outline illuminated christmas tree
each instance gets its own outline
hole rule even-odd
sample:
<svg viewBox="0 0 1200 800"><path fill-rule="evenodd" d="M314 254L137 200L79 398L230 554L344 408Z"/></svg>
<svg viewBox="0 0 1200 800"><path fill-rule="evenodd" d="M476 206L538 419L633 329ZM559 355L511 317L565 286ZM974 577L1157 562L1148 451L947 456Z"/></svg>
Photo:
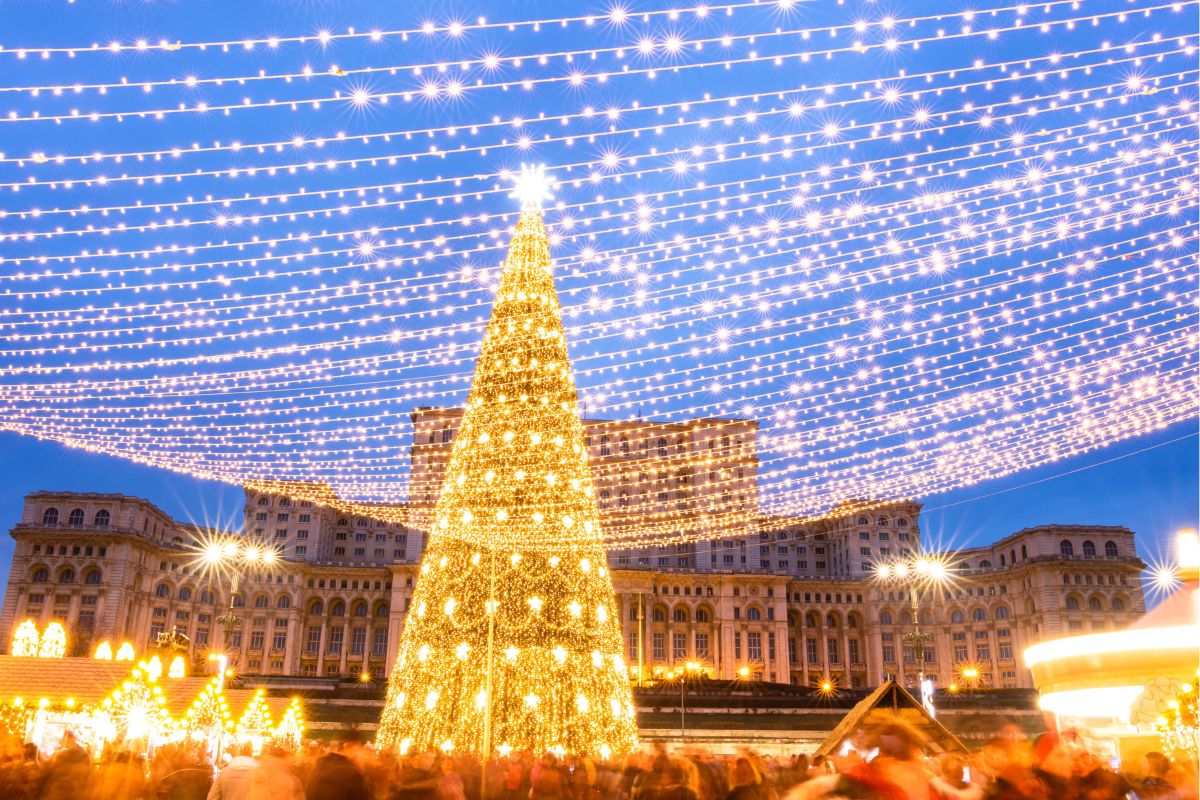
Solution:
<svg viewBox="0 0 1200 800"><path fill-rule="evenodd" d="M578 404L550 262L549 245L539 205L548 187L540 171L525 171L517 194L524 202L486 330L473 381L433 517L433 524L393 671L378 736L381 745L402 751L435 749L503 753L509 749L599 755L627 752L636 746L636 730L615 599L601 538Z"/></svg>

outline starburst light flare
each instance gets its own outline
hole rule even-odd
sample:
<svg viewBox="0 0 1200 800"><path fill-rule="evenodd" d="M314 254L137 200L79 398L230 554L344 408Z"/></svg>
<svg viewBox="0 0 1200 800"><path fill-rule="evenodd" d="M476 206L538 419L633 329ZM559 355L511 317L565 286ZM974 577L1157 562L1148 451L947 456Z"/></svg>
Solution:
<svg viewBox="0 0 1200 800"><path fill-rule="evenodd" d="M502 746L539 753L558 751L587 755L628 752L636 746L636 729L614 592L607 569L578 403L540 208L528 198L542 196L544 186L521 198L524 205L497 290L461 426L454 443L390 683L378 736L380 744L400 751L441 749L492 753Z"/></svg>

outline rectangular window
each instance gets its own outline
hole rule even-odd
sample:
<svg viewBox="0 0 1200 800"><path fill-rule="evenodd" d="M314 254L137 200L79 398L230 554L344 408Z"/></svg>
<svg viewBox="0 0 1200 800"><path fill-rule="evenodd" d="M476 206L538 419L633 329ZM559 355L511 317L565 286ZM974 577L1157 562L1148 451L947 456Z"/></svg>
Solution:
<svg viewBox="0 0 1200 800"><path fill-rule="evenodd" d="M675 660L682 660L687 658L687 633L672 633L672 658Z"/></svg>
<svg viewBox="0 0 1200 800"><path fill-rule="evenodd" d="M841 663L839 643L836 638L831 637L827 639L828 661L829 665L836 665Z"/></svg>
<svg viewBox="0 0 1200 800"><path fill-rule="evenodd" d="M896 660L895 655L895 650L894 646L886 645L882 649L882 655L884 663L895 663Z"/></svg>
<svg viewBox="0 0 1200 800"><path fill-rule="evenodd" d="M929 648L924 648L923 656L926 663L936 663L937 659L935 649L931 647L927 647Z"/></svg>
<svg viewBox="0 0 1200 800"><path fill-rule="evenodd" d="M300 514L298 520L301 523L309 523L311 520L311 514Z"/></svg>
<svg viewBox="0 0 1200 800"><path fill-rule="evenodd" d="M788 638L788 652L789 662L793 664L797 663L797 653L796 640L793 638Z"/></svg>
<svg viewBox="0 0 1200 800"><path fill-rule="evenodd" d="M307 547L303 545L295 546L295 554L298 556L305 556L307 552Z"/></svg>
<svg viewBox="0 0 1200 800"><path fill-rule="evenodd" d="M817 648L817 642L815 638L808 638L806 641L806 659L809 664L814 664L819 663Z"/></svg>
<svg viewBox="0 0 1200 800"><path fill-rule="evenodd" d="M365 548L361 547L355 547L354 550L354 555L360 557L365 555Z"/></svg>
<svg viewBox="0 0 1200 800"><path fill-rule="evenodd" d="M665 646L665 633L652 633L652 658L657 661L666 661Z"/></svg>
<svg viewBox="0 0 1200 800"><path fill-rule="evenodd" d="M631 661L636 661L638 658L638 635L637 631L631 631L628 635L628 656Z"/></svg>
<svg viewBox="0 0 1200 800"><path fill-rule="evenodd" d="M230 634L229 642L230 647L234 649L240 649L242 642L242 631L235 631Z"/></svg>
<svg viewBox="0 0 1200 800"><path fill-rule="evenodd" d="M309 533L307 529L298 529L296 537L299 540L307 540Z"/></svg>
<svg viewBox="0 0 1200 800"><path fill-rule="evenodd" d="M264 632L260 630L255 630L251 632L250 643L250 650L255 651L263 650L264 640Z"/></svg>
<svg viewBox="0 0 1200 800"><path fill-rule="evenodd" d="M286 631L277 630L274 634L273 637L272 649L277 650L282 650L286 648Z"/></svg>
<svg viewBox="0 0 1200 800"><path fill-rule="evenodd" d="M968 648L964 645L956 645L954 648L954 658L955 662L965 662L968 658Z"/></svg>
<svg viewBox="0 0 1200 800"><path fill-rule="evenodd" d="M366 639L366 629L361 627L355 627L351 632L350 655L361 655L365 653Z"/></svg>
<svg viewBox="0 0 1200 800"><path fill-rule="evenodd" d="M201 646L207 646L209 639L209 629L197 629L195 634L194 641L195 644Z"/></svg>
<svg viewBox="0 0 1200 800"><path fill-rule="evenodd" d="M739 632L735 632L734 639L734 658L739 661L742 659L742 634Z"/></svg>
<svg viewBox="0 0 1200 800"><path fill-rule="evenodd" d="M990 650L990 645L980 644L975 647L978 661L991 661Z"/></svg>
<svg viewBox="0 0 1200 800"><path fill-rule="evenodd" d="M848 643L848 656L851 664L857 665L862 663L859 650L859 641L856 639L851 639Z"/></svg>
<svg viewBox="0 0 1200 800"><path fill-rule="evenodd" d="M706 659L710 657L709 646L709 635L706 633L697 633L695 636L695 654L698 659Z"/></svg>
<svg viewBox="0 0 1200 800"><path fill-rule="evenodd" d="M1013 648L1010 641L1003 641L998 646L999 658L1003 660L1011 660L1013 657Z"/></svg>
<svg viewBox="0 0 1200 800"><path fill-rule="evenodd" d="M372 656L386 656L387 651L388 633L387 629L376 629L374 632L374 638L372 646Z"/></svg>
<svg viewBox="0 0 1200 800"><path fill-rule="evenodd" d="M344 628L336 627L330 630L328 644L328 652L332 654L341 654L344 641Z"/></svg>
<svg viewBox="0 0 1200 800"><path fill-rule="evenodd" d="M307 630L307 635L305 649L305 653L315 654L319 653L321 630L319 626L310 626Z"/></svg>
<svg viewBox="0 0 1200 800"><path fill-rule="evenodd" d="M757 662L762 660L762 633L754 630L747 633L747 656L749 660Z"/></svg>
<svg viewBox="0 0 1200 800"><path fill-rule="evenodd" d="M776 642L774 633L768 633L767 642L768 640L768 658L770 661L774 661L776 657Z"/></svg>

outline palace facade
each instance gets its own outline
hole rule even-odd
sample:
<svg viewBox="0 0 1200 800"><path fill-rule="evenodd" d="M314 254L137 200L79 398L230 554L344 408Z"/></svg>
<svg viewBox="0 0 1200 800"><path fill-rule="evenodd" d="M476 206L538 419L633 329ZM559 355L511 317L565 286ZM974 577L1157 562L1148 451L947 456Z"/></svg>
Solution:
<svg viewBox="0 0 1200 800"><path fill-rule="evenodd" d="M952 583L911 596L906 586L874 580L874 565L920 553L920 504L909 502L848 505L817 522L759 514L756 422L732 419L704 419L677 423L587 420L585 424L602 524L615 539L640 527L667 532L672 545L612 550L609 560L624 622L627 658L634 678L649 682L693 664L716 678L742 677L805 685L827 680L846 686L873 686L889 673L913 678L921 663L936 683L949 684L972 666L984 687L1031 687L1019 653L1036 640L1124 626L1145 611L1133 531L1117 526L1042 525L954 554ZM164 631L185 634L198 662L212 649L226 650L241 673L308 676L383 676L393 661L460 410L423 408L415 411L410 502L382 517L364 505L361 514L247 488L242 532L215 532L173 519L147 500L115 494L40 491L27 496L21 518L11 530L16 549L0 615L0 641L7 643L17 622L62 620L76 654L87 654L100 640L132 641L141 651ZM197 555L201 541L238 534L272 546L281 557L275 567L242 573L232 604L242 623L227 634L217 619L231 607L231 576L206 574ZM913 607L924 638L913 638Z"/></svg>

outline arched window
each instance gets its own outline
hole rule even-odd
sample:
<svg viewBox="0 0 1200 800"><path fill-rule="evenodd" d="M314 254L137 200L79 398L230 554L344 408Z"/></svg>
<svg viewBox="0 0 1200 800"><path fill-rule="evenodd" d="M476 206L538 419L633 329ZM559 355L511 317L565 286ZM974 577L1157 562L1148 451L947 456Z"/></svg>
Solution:
<svg viewBox="0 0 1200 800"><path fill-rule="evenodd" d="M884 625L889 625L893 624L893 618L890 612L886 610L880 612L879 619L880 617L880 623Z"/></svg>
<svg viewBox="0 0 1200 800"><path fill-rule="evenodd" d="M235 594L232 599L232 603L233 607L238 608L245 608L245 597L240 594Z"/></svg>
<svg viewBox="0 0 1200 800"><path fill-rule="evenodd" d="M984 559L980 561L979 566L980 569L988 569L992 567L992 563L989 559Z"/></svg>
<svg viewBox="0 0 1200 800"><path fill-rule="evenodd" d="M68 520L68 524L72 526L82 526L84 522L84 511L80 508L76 508L71 511Z"/></svg>
<svg viewBox="0 0 1200 800"><path fill-rule="evenodd" d="M47 568L43 567L39 567L33 571L31 578L32 582L37 583L44 583L48 582L49 576L49 572Z"/></svg>
<svg viewBox="0 0 1200 800"><path fill-rule="evenodd" d="M832 628L838 627L839 623L838 618L834 614L830 613L826 615L826 623L827 627Z"/></svg>
<svg viewBox="0 0 1200 800"><path fill-rule="evenodd" d="M277 600L277 608L282 609L289 609L291 606L291 597L285 594L280 596Z"/></svg>
<svg viewBox="0 0 1200 800"><path fill-rule="evenodd" d="M1100 611L1104 608L1101 600L1099 597L1093 596L1088 601L1089 610L1094 611Z"/></svg>
<svg viewBox="0 0 1200 800"><path fill-rule="evenodd" d="M761 614L760 610L756 607L750 607L747 612L747 619L751 621L756 621L761 619Z"/></svg>
<svg viewBox="0 0 1200 800"><path fill-rule="evenodd" d="M345 603L340 600L335 600L330 607L330 616L340 617L345 615Z"/></svg>
<svg viewBox="0 0 1200 800"><path fill-rule="evenodd" d="M189 587L183 586L185 587L181 587L178 593L178 599L181 601L190 601L192 597L192 591Z"/></svg>
<svg viewBox="0 0 1200 800"><path fill-rule="evenodd" d="M387 618L389 610L388 604L384 603L378 603L375 609L375 616L381 618Z"/></svg>
<svg viewBox="0 0 1200 800"><path fill-rule="evenodd" d="M1125 611L1125 603L1121 598L1117 597L1112 599L1111 603L1111 607L1113 611Z"/></svg>
<svg viewBox="0 0 1200 800"><path fill-rule="evenodd" d="M1006 566L1006 558L1005 554L1002 553L1000 556L1000 566L1002 567Z"/></svg>
<svg viewBox="0 0 1200 800"><path fill-rule="evenodd" d="M886 527L888 525L888 521L886 517L877 517L877 525L882 527Z"/></svg>
<svg viewBox="0 0 1200 800"><path fill-rule="evenodd" d="M1076 611L1080 610L1080 606L1078 598L1073 595L1067 597L1066 602L1066 608L1070 611Z"/></svg>
<svg viewBox="0 0 1200 800"><path fill-rule="evenodd" d="M254 608L267 608L269 604L269 598L265 594L261 594L255 597Z"/></svg>
<svg viewBox="0 0 1200 800"><path fill-rule="evenodd" d="M269 497L263 496L258 499L257 504L259 506L267 506L269 503Z"/></svg>
<svg viewBox="0 0 1200 800"><path fill-rule="evenodd" d="M73 583L75 581L76 575L74 570L68 567L62 570L59 575L58 582L65 584Z"/></svg>
<svg viewBox="0 0 1200 800"><path fill-rule="evenodd" d="M987 617L986 610L982 608L975 608L972 613L972 617L973 621L978 622L985 621Z"/></svg>
<svg viewBox="0 0 1200 800"><path fill-rule="evenodd" d="M84 572L84 583L88 585L99 585L102 580L102 574L100 570L95 568L90 568Z"/></svg>
<svg viewBox="0 0 1200 800"><path fill-rule="evenodd" d="M665 621L665 613L663 609L659 608L655 608L652 613L652 617L653 621Z"/></svg>
<svg viewBox="0 0 1200 800"><path fill-rule="evenodd" d="M697 610L696 615L696 622L701 623L706 623L710 622L710 618L708 610L703 608Z"/></svg>
<svg viewBox="0 0 1200 800"><path fill-rule="evenodd" d="M349 524L346 518L339 518L337 522L337 525L341 526L345 526Z"/></svg>
<svg viewBox="0 0 1200 800"><path fill-rule="evenodd" d="M44 525L57 525L59 521L59 513L57 508L53 507L45 509L42 521Z"/></svg>
<svg viewBox="0 0 1200 800"><path fill-rule="evenodd" d="M805 617L805 625L810 628L815 628L819 627L819 617L813 612L809 612Z"/></svg>
<svg viewBox="0 0 1200 800"><path fill-rule="evenodd" d="M323 604L320 600L314 600L309 607L309 615L321 615L324 609Z"/></svg>
<svg viewBox="0 0 1200 800"><path fill-rule="evenodd" d="M1082 545L1083 555L1090 557L1095 557L1097 553L1094 542L1090 540L1085 540Z"/></svg>
<svg viewBox="0 0 1200 800"><path fill-rule="evenodd" d="M1118 547L1114 541L1107 541L1105 544L1105 556L1112 558L1118 556Z"/></svg>
<svg viewBox="0 0 1200 800"><path fill-rule="evenodd" d="M285 507L291 507L291 499L287 497L280 498L280 506Z"/></svg>
<svg viewBox="0 0 1200 800"><path fill-rule="evenodd" d="M961 624L965 622L965 617L964 613L960 610L954 610L951 614L951 624Z"/></svg>
<svg viewBox="0 0 1200 800"><path fill-rule="evenodd" d="M166 584L160 584L155 588L155 593L156 597L161 598L166 598L170 596L170 587Z"/></svg>
<svg viewBox="0 0 1200 800"><path fill-rule="evenodd" d="M673 617L674 621L678 623L686 623L688 620L687 610L683 608L677 608L674 610Z"/></svg>
<svg viewBox="0 0 1200 800"><path fill-rule="evenodd" d="M111 518L110 512L104 509L102 509L97 511L94 517L94 526L103 528L109 526Z"/></svg>
<svg viewBox="0 0 1200 800"><path fill-rule="evenodd" d="M995 612L995 618L998 620L1006 620L1010 618L1010 609L1006 606L999 606Z"/></svg>
<svg viewBox="0 0 1200 800"><path fill-rule="evenodd" d="M353 616L358 617L363 617L367 616L367 604L363 601L358 601L353 604L352 609Z"/></svg>
<svg viewBox="0 0 1200 800"><path fill-rule="evenodd" d="M897 519L896 524L897 527L908 527L908 520L902 517Z"/></svg>
<svg viewBox="0 0 1200 800"><path fill-rule="evenodd" d="M847 627L853 629L859 628L859 620L857 614L850 614L847 618Z"/></svg>
<svg viewBox="0 0 1200 800"><path fill-rule="evenodd" d="M924 610L919 613L919 619L921 625L930 626L933 624L933 620L931 612Z"/></svg>
<svg viewBox="0 0 1200 800"><path fill-rule="evenodd" d="M1063 556L1074 556L1074 548L1072 543L1068 540L1063 539L1060 543L1060 554Z"/></svg>
<svg viewBox="0 0 1200 800"><path fill-rule="evenodd" d="M857 521L857 525L868 525L870 520L864 516L860 516Z"/></svg>
<svg viewBox="0 0 1200 800"><path fill-rule="evenodd" d="M214 604L214 593L210 590L206 589L201 591L199 599L201 603L206 604Z"/></svg>

